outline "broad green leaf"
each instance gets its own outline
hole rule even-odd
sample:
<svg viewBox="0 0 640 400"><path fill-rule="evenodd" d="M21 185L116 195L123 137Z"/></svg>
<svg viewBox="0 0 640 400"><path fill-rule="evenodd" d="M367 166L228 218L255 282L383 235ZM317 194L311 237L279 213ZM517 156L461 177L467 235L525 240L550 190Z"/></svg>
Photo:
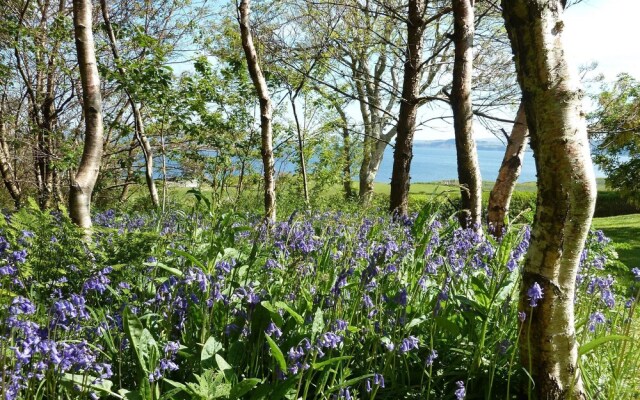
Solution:
<svg viewBox="0 0 640 400"><path fill-rule="evenodd" d="M304 323L304 318L294 310L288 305L281 301L275 302L275 306L284 310L288 312L296 321L299 325L303 325Z"/></svg>
<svg viewBox="0 0 640 400"><path fill-rule="evenodd" d="M261 382L261 380L257 378L248 378L232 386L229 396L229 399L232 400L239 399L253 389L257 384Z"/></svg>
<svg viewBox="0 0 640 400"><path fill-rule="evenodd" d="M323 330L325 325L324 324L322 308L318 307L315 313L312 325L311 334L311 338L313 342Z"/></svg>
<svg viewBox="0 0 640 400"><path fill-rule="evenodd" d="M167 249L173 253L183 257L187 259L203 271L207 270L205 266L198 260L192 255L189 253L181 250L175 249Z"/></svg>
<svg viewBox="0 0 640 400"><path fill-rule="evenodd" d="M228 380L232 380L234 376L233 368L232 367L223 357L218 354L215 354L214 358L215 356L216 363L221 372L223 372L223 373Z"/></svg>
<svg viewBox="0 0 640 400"><path fill-rule="evenodd" d="M407 324L406 329L410 329L423 323L428 320L428 317L424 315L421 316L413 319Z"/></svg>
<svg viewBox="0 0 640 400"><path fill-rule="evenodd" d="M158 262L154 263L150 263L149 266L154 266L164 270L178 277L182 277L183 276L183 272L176 268L170 267L162 263ZM147 264L146 262L145 265Z"/></svg>
<svg viewBox="0 0 640 400"><path fill-rule="evenodd" d="M216 354L223 349L223 345L219 342L212 336L207 339L204 345L201 352L201 365L208 364L215 354Z"/></svg>
<svg viewBox="0 0 640 400"><path fill-rule="evenodd" d="M283 353L275 342L271 337L265 335L265 337L270 347L272 355L275 359L277 361L278 365L283 372L287 370L286 362Z"/></svg>
<svg viewBox="0 0 640 400"><path fill-rule="evenodd" d="M135 354L139 370L146 376L150 373L147 369L145 359L144 361L143 355L146 349L143 350L141 344L141 338L143 334L144 328L138 317L130 311L128 305L123 312L123 324L125 333Z"/></svg>

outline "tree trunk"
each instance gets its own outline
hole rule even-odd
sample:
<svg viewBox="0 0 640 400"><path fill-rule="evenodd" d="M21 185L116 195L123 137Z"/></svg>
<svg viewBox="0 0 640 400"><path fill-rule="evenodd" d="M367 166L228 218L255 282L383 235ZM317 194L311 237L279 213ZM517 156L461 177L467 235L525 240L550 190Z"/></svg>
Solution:
<svg viewBox="0 0 640 400"><path fill-rule="evenodd" d="M250 29L249 15L250 13L250 0L241 0L238 7L239 13L239 22L243 49L246 57L250 75L259 98L261 115L261 134L262 144L261 149L264 173L264 193L265 215L266 220L276 221L275 171L274 166L272 124L272 104L265 79L262 73L258 60L258 56L254 47L253 41Z"/></svg>
<svg viewBox="0 0 640 400"><path fill-rule="evenodd" d="M133 163L136 146L136 141L135 139L131 141L128 152L127 161L127 168L126 173L121 192L119 199L119 203L125 203L129 196L130 185L133 180Z"/></svg>
<svg viewBox="0 0 640 400"><path fill-rule="evenodd" d="M70 203L69 210L72 220L81 227L87 229L91 227L90 205L92 192L99 172L103 147L103 139L102 104L100 89L100 81L97 67L92 29L92 5L90 0L73 0L73 15L76 46L82 86L83 102L83 108L85 116L85 136L83 154L76 174L72 181L70 191Z"/></svg>
<svg viewBox="0 0 640 400"><path fill-rule="evenodd" d="M351 169L351 139L349 129L348 120L346 114L339 104L334 104L336 110L339 114L342 122L342 130L343 144L342 151L343 173L342 180L344 196L346 200L352 199L354 195L351 183L352 176Z"/></svg>
<svg viewBox="0 0 640 400"><path fill-rule="evenodd" d="M595 205L596 187L581 99L583 95L578 86L576 74L568 67L562 43L563 19L563 0L502 0L503 14L515 57L519 83L522 90L532 148L536 162L538 188L537 203L530 244L525 261L520 298L520 308L527 313L520 342L521 361L534 379L537 399L586 399L578 363L578 347L574 323L574 298L576 274ZM530 305L527 291L537 282L545 295L535 308Z"/></svg>
<svg viewBox="0 0 640 400"><path fill-rule="evenodd" d="M5 111L4 106L6 97L3 93L3 97L0 103L0 171L4 183L15 205L16 209L19 209L21 205L21 201L22 193L19 185L16 179L14 169L11 163L10 151L6 139L6 131L7 123L4 116Z"/></svg>
<svg viewBox="0 0 640 400"><path fill-rule="evenodd" d="M474 0L453 0L454 30L453 38L455 49L452 92L451 97L457 157L458 177L461 193L461 209L458 216L461 226L465 228L481 229L482 195L482 180L479 167L476 146L473 136L473 118L471 92L473 67L474 11Z"/></svg>
<svg viewBox="0 0 640 400"><path fill-rule="evenodd" d="M495 183L490 194L488 206L488 225L496 237L501 237L505 226L505 219L510 207L510 201L520 173L526 146L528 130L524 105L521 101L511 133L507 140L508 141L503 160Z"/></svg>
<svg viewBox="0 0 640 400"><path fill-rule="evenodd" d="M425 0L409 0L407 26L408 31L404 69L402 96L397 127L397 134L391 183L391 190L389 211L397 215L406 215L408 208L408 198L410 179L410 166L412 158L413 136L414 138L417 111L419 106L418 91L419 91L421 58L425 23L423 19L426 6Z"/></svg>
<svg viewBox="0 0 640 400"><path fill-rule="evenodd" d="M309 200L308 181L307 177L306 164L304 154L304 146L302 130L300 125L299 118L297 112L297 108L295 103L297 96L299 92L297 90L294 96L290 90L289 96L296 126L297 138L299 161L302 178L303 188L303 194L306 207L309 208L310 203Z"/></svg>
<svg viewBox="0 0 640 400"><path fill-rule="evenodd" d="M135 137L142 150L145 163L145 179L154 208L159 208L159 200L157 188L154 180L153 151L145 132L143 121L140 109L135 101L131 92L125 85L124 91L131 106L133 114L135 127ZM116 38L112 27L106 2L106 0L101 0L101 8L109 42L114 59L116 63L118 71L122 80L126 79L126 72L119 62L120 58L117 46Z"/></svg>

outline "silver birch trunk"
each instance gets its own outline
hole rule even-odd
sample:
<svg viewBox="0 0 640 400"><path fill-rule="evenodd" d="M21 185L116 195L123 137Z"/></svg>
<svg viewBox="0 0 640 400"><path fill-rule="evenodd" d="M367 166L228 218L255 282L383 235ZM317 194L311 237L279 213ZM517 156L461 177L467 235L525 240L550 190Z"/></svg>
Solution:
<svg viewBox="0 0 640 400"><path fill-rule="evenodd" d="M264 193L265 215L266 220L276 221L275 171L274 167L272 121L272 104L267 85L258 61L258 56L254 46L250 26L249 16L250 14L250 0L241 0L238 6L240 31L241 35L243 49L247 60L248 67L251 78L259 98L261 117L261 151L263 163L264 175Z"/></svg>
<svg viewBox="0 0 640 400"><path fill-rule="evenodd" d="M73 9L74 31L82 86L83 104L83 109L85 116L85 133L84 148L78 170L71 182L69 212L73 221L82 228L89 229L91 225L90 206L93 189L99 173L103 148L102 100L100 90L100 81L97 66L92 28L92 5L90 0L73 0Z"/></svg>
<svg viewBox="0 0 640 400"><path fill-rule="evenodd" d="M0 172L4 183L15 205L16 209L20 208L22 195L21 189L16 178L14 169L11 163L10 152L6 138L7 130L7 123L4 115L5 111L4 109L5 97L3 93L3 98L0 104Z"/></svg>
<svg viewBox="0 0 640 400"><path fill-rule="evenodd" d="M509 211L511 198L520 174L527 142L528 136L528 130L524 105L521 101L511 133L507 139L507 145L501 166L495 183L491 191L488 204L488 222L489 228L496 237L501 237L506 223L506 217Z"/></svg>
<svg viewBox="0 0 640 400"><path fill-rule="evenodd" d="M153 151L149 141L145 133L144 125L141 112L130 90L125 86L124 91L128 99L132 109L135 127L135 137L142 150L145 163L145 179L154 208L159 208L159 198L153 175L154 170L153 161ZM126 79L126 72L119 62L120 58L116 39L109 16L106 0L101 0L101 10L107 33L109 40L110 47L116 63L118 71L122 79Z"/></svg>
<svg viewBox="0 0 640 400"><path fill-rule="evenodd" d="M473 117L471 93L473 68L474 12L474 0L453 0L452 4L454 20L454 31L453 40L455 48L453 75L453 83L451 95L451 105L453 113L455 138L457 157L458 177L461 193L461 209L458 216L461 226L465 228L481 229L482 195L482 180L478 160L476 144L473 138Z"/></svg>
<svg viewBox="0 0 640 400"><path fill-rule="evenodd" d="M576 71L570 70L566 60L562 41L564 4L561 0L502 0L503 14L515 57L518 79L522 90L531 142L536 162L538 193L530 246L525 259L520 298L520 308L527 313L520 342L521 361L534 380L536 398L547 399L586 399L579 368L574 316L575 282L580 259L594 210L596 190L585 121L581 102L583 94L579 87ZM535 281L543 288L544 297L535 308L530 306L527 291Z"/></svg>

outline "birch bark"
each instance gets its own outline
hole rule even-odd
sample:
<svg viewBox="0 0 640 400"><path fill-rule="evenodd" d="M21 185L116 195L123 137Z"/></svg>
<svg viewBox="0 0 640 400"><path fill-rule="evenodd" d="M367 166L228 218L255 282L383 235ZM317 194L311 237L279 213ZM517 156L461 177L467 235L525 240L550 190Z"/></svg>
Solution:
<svg viewBox="0 0 640 400"><path fill-rule="evenodd" d="M520 345L521 362L534 379L537 398L554 399L586 399L579 368L574 315L575 280L580 259L594 210L596 189L584 115L581 102L583 94L578 85L575 71L569 70L562 43L564 3L560 0L502 0L503 14L515 57L518 79L522 90L531 143L536 163L538 190L536 212L532 229L530 246L526 256L520 298L520 308L527 313ZM530 307L527 291L536 282L543 288L544 296L536 308Z"/></svg>
<svg viewBox="0 0 640 400"><path fill-rule="evenodd" d="M85 117L85 131L84 148L78 170L71 182L69 201L69 210L72 220L81 227L86 229L91 228L90 208L92 192L99 173L103 148L102 100L100 90L100 82L95 53L95 47L92 29L92 5L90 0L73 0L73 9L74 31L82 86L83 106Z"/></svg>

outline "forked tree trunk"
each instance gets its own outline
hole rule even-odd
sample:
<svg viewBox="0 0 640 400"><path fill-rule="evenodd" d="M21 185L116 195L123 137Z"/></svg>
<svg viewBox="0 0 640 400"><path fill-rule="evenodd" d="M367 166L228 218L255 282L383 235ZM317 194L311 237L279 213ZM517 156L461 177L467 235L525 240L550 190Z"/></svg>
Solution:
<svg viewBox="0 0 640 400"><path fill-rule="evenodd" d="M145 164L145 179L154 208L159 208L159 200L157 188L154 180L153 151L145 132L144 125L141 112L130 90L125 87L124 91L131 106L133 114L135 127L135 137L142 150ZM126 72L119 62L120 58L116 39L109 16L106 0L101 0L101 9L110 46L119 73L122 79L126 79Z"/></svg>
<svg viewBox="0 0 640 400"><path fill-rule="evenodd" d="M83 154L76 175L71 181L69 210L72 220L81 227L87 229L91 227L90 207L92 192L99 172L103 148L103 136L102 103L100 89L100 81L97 67L92 29L92 5L90 0L73 0L73 15L76 46L82 85L83 107L85 118L85 136Z"/></svg>
<svg viewBox="0 0 640 400"><path fill-rule="evenodd" d="M511 198L520 174L527 142L528 130L526 119L526 115L523 103L521 101L511 133L507 139L507 145L502 163L495 183L491 191L488 204L488 225L496 237L501 237L505 226L505 221L510 205Z"/></svg>
<svg viewBox="0 0 640 400"><path fill-rule="evenodd" d="M453 0L452 4L454 20L454 33L453 38L455 49L451 103L453 113L458 173L458 177L461 193L461 209L459 215L460 226L481 229L482 195L482 180L478 160L476 144L473 138L473 118L471 92L473 67L474 13L474 0Z"/></svg>
<svg viewBox="0 0 640 400"><path fill-rule="evenodd" d="M412 158L413 139L415 131L416 117L419 104L418 93L419 89L421 60L423 43L423 36L425 25L424 17L426 6L426 0L409 0L407 26L407 37L402 94L397 127L397 134L392 175L389 212L398 215L406 215L408 210L408 199L410 179L410 166Z"/></svg>
<svg viewBox="0 0 640 400"><path fill-rule="evenodd" d="M534 379L536 396L541 399L586 399L578 363L578 347L574 322L574 307L576 274L593 213L596 193L595 181L581 100L583 95L574 72L570 70L566 60L562 42L563 22L563 0L502 0L503 14L515 57L519 82L522 90L531 142L536 162L538 188L537 203L530 244L525 261L520 298L520 308L527 313L520 342L521 361ZM536 281L543 290L544 296L535 308L530 306L527 292Z"/></svg>
<svg viewBox="0 0 640 400"><path fill-rule="evenodd" d="M241 35L243 49L246 57L249 71L252 81L259 97L261 117L261 134L262 144L261 149L264 173L264 192L265 218L271 221L276 221L275 173L274 168L272 124L272 104L265 79L262 73L258 60L258 56L253 43L249 20L250 8L249 0L241 0L238 6L240 31Z"/></svg>

